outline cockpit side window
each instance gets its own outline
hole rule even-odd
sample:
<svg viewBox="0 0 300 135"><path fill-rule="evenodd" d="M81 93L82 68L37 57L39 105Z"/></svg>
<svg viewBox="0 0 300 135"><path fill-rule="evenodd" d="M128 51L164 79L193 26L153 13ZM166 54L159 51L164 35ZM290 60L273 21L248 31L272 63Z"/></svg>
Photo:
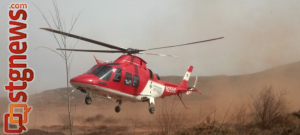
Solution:
<svg viewBox="0 0 300 135"><path fill-rule="evenodd" d="M127 72L126 71L125 77L124 84L130 86L132 81L132 74Z"/></svg>
<svg viewBox="0 0 300 135"><path fill-rule="evenodd" d="M155 74L157 79L160 80L160 78L158 74Z"/></svg>
<svg viewBox="0 0 300 135"><path fill-rule="evenodd" d="M151 70L149 68L148 71L149 69L150 79L153 79L153 74Z"/></svg>
<svg viewBox="0 0 300 135"><path fill-rule="evenodd" d="M117 68L115 72L115 74L113 80L115 82L120 82L122 74L122 69L121 68Z"/></svg>
<svg viewBox="0 0 300 135"><path fill-rule="evenodd" d="M111 77L113 68L111 66L101 65L99 66L91 72L93 74L97 76L101 79L104 80L109 81L110 77Z"/></svg>
<svg viewBox="0 0 300 135"><path fill-rule="evenodd" d="M133 77L133 82L132 86L136 88L138 88L139 84L139 79L140 81L139 76L135 75Z"/></svg>
<svg viewBox="0 0 300 135"><path fill-rule="evenodd" d="M87 74L93 70L97 65L98 64L95 65L86 72L86 74Z"/></svg>

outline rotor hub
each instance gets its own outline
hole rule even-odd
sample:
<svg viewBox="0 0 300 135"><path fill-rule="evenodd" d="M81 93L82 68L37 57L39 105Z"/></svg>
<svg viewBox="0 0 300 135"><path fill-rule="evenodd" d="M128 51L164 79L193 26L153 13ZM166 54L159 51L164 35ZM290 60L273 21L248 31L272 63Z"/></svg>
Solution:
<svg viewBox="0 0 300 135"><path fill-rule="evenodd" d="M129 55L139 53L140 50L131 48L128 48L127 51L128 56Z"/></svg>

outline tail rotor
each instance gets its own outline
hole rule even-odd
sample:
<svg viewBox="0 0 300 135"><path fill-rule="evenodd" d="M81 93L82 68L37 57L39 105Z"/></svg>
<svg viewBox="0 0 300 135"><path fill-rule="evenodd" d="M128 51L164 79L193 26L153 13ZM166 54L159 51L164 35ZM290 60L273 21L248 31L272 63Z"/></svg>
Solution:
<svg viewBox="0 0 300 135"><path fill-rule="evenodd" d="M198 80L197 77L197 75L193 86L193 88L192 86L189 90L191 91L187 91L186 94L187 95L191 94L192 93L192 89L193 91L196 87L197 81Z"/></svg>

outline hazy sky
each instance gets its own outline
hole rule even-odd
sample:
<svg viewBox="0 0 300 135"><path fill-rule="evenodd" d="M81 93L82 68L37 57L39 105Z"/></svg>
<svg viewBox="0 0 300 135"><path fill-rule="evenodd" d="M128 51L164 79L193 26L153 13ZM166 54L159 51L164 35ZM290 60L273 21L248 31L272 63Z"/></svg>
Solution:
<svg viewBox="0 0 300 135"><path fill-rule="evenodd" d="M141 49L180 44L224 36L224 39L205 43L182 47L149 51L153 53L171 54L180 56L179 58L137 55L148 62L148 68L161 75L177 75L182 76L186 71L189 65L194 65L193 75L203 76L226 75L235 75L252 73L264 70L279 65L300 61L300 24L300 0L294 0L181 0L103 0L59 0L58 4L61 15L65 20L67 28L70 28L71 18L82 11L72 33L122 47L129 47ZM32 93L65 86L65 73L64 64L61 58L53 52L43 49L35 50L39 45L54 49L58 47L51 33L39 29L48 26L38 10L31 2L35 3L45 14L51 22L50 12L54 13L54 8L51 0L40 0L20 1L14 2L28 2L28 29L24 30L28 33L28 66L35 70L35 80L29 84L29 92ZM0 53L0 83L1 87L8 84L8 58L10 54L8 50L8 28L8 8L11 2L10 0L0 0L0 42L1 46ZM94 54L99 60L115 60L121 54L107 54L74 52L71 73L72 77L83 73L96 63L93 57ZM103 47L82 41L78 42L77 49L108 49ZM77 40L69 38L68 45L74 45ZM0 90L0 95L3 94L4 90Z"/></svg>

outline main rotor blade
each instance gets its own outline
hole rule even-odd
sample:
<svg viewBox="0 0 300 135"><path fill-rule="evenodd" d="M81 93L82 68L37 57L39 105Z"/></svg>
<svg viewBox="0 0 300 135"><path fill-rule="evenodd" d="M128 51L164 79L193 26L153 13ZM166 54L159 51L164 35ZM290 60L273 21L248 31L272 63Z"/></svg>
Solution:
<svg viewBox="0 0 300 135"><path fill-rule="evenodd" d="M179 56L171 55L161 54L147 53L140 52L139 54L153 55L162 56L176 57L177 57Z"/></svg>
<svg viewBox="0 0 300 135"><path fill-rule="evenodd" d="M112 45L98 41L83 37L79 36L64 32L60 31L47 28L39 28L41 29L52 32L60 34L71 37L81 40L93 43L106 47L113 49L118 49L116 50L124 51L124 53L127 49L120 47Z"/></svg>
<svg viewBox="0 0 300 135"><path fill-rule="evenodd" d="M205 42L216 40L224 38L225 37L218 37L220 38L216 38L207 40L200 41L189 43L177 45L167 46L164 47L152 48L146 50L152 50L159 49L168 48L182 46L194 44Z"/></svg>
<svg viewBox="0 0 300 135"><path fill-rule="evenodd" d="M89 52L95 52L110 53L124 53L122 51L108 50L91 50L77 49L63 49L57 48L57 50L63 50L70 51L74 51Z"/></svg>

